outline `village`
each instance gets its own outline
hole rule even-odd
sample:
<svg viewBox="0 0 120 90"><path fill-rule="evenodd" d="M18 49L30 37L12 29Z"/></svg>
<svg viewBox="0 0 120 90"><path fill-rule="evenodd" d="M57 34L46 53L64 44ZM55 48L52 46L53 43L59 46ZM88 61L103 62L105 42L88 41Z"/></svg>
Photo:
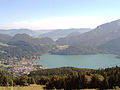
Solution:
<svg viewBox="0 0 120 90"><path fill-rule="evenodd" d="M24 74L28 74L32 71L38 70L41 69L45 69L47 68L43 66L38 64L36 60L36 58L26 59L27 58L18 59L20 60L13 58L11 58L7 60L2 59L1 61L0 59L0 68L6 70L8 70L11 74L16 75Z"/></svg>

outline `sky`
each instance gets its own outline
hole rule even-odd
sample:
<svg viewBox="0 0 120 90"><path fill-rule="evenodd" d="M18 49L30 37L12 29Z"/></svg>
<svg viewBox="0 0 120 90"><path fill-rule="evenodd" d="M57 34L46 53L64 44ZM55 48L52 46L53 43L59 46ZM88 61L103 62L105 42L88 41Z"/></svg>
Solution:
<svg viewBox="0 0 120 90"><path fill-rule="evenodd" d="M101 24L115 20L120 19L120 0L0 0L0 29L4 29L21 28L26 28L35 30L50 29L59 29L78 28L94 28Z"/></svg>

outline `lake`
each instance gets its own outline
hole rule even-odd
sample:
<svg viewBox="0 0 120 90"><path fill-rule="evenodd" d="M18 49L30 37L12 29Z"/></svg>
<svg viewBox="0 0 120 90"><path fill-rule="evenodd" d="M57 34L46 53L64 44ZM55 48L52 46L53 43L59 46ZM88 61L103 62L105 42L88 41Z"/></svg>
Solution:
<svg viewBox="0 0 120 90"><path fill-rule="evenodd" d="M72 67L85 68L95 69L102 68L112 67L118 65L118 67L120 63L120 59L116 58L116 55L108 54L104 54L88 55L51 55L48 54L41 56L41 59L36 61L41 65L46 66L44 67L50 68L63 67L68 66Z"/></svg>

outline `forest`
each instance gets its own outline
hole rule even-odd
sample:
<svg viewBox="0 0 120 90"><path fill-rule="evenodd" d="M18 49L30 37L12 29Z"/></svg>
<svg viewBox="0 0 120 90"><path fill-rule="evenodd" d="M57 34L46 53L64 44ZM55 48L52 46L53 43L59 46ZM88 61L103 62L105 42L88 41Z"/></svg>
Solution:
<svg viewBox="0 0 120 90"><path fill-rule="evenodd" d="M0 86L29 86L31 84L44 85L46 89L63 89L67 90L76 89L97 89L95 88L104 89L112 89L119 88L120 86L120 67L117 66L115 67L103 69L94 70L92 69L83 69L71 67L65 67L59 68L49 69L34 71L32 72L28 75L23 74L18 76L14 76L6 71L4 70L0 70Z"/></svg>
<svg viewBox="0 0 120 90"><path fill-rule="evenodd" d="M53 46L54 45L54 41L51 39L46 37L42 38L34 38L26 34L16 34L15 36L11 36L2 34L0 34L0 59L7 59L14 58L14 57L19 59L22 58L31 58L33 56L41 56L41 55L49 52Z"/></svg>
<svg viewBox="0 0 120 90"><path fill-rule="evenodd" d="M30 77L29 77L26 75L14 76L6 71L4 70L0 70L0 86L27 86L31 84L35 84L35 82L34 78Z"/></svg>
<svg viewBox="0 0 120 90"><path fill-rule="evenodd" d="M34 77L35 80L37 84L44 85L46 85L46 88L49 89L54 89L52 88L61 89L69 90L72 89L87 89L85 88L91 89L95 88L104 89L111 89L115 88L120 87L120 67L117 66L115 67L103 69L94 70L90 69L84 69L69 67L60 68L52 69L47 69L42 72L42 70L35 71L30 73L29 77Z"/></svg>

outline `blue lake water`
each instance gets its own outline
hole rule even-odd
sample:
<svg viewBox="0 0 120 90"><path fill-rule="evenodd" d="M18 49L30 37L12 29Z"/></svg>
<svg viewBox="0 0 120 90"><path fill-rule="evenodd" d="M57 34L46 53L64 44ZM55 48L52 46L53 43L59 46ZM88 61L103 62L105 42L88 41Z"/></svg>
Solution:
<svg viewBox="0 0 120 90"><path fill-rule="evenodd" d="M36 61L39 63L39 64L44 66L48 68L64 67L67 66L73 67L84 68L96 69L101 68L105 68L112 67L118 65L118 67L120 63L120 59L116 58L116 55L108 54L104 54L88 55L51 55L48 54L41 56L41 59Z"/></svg>

